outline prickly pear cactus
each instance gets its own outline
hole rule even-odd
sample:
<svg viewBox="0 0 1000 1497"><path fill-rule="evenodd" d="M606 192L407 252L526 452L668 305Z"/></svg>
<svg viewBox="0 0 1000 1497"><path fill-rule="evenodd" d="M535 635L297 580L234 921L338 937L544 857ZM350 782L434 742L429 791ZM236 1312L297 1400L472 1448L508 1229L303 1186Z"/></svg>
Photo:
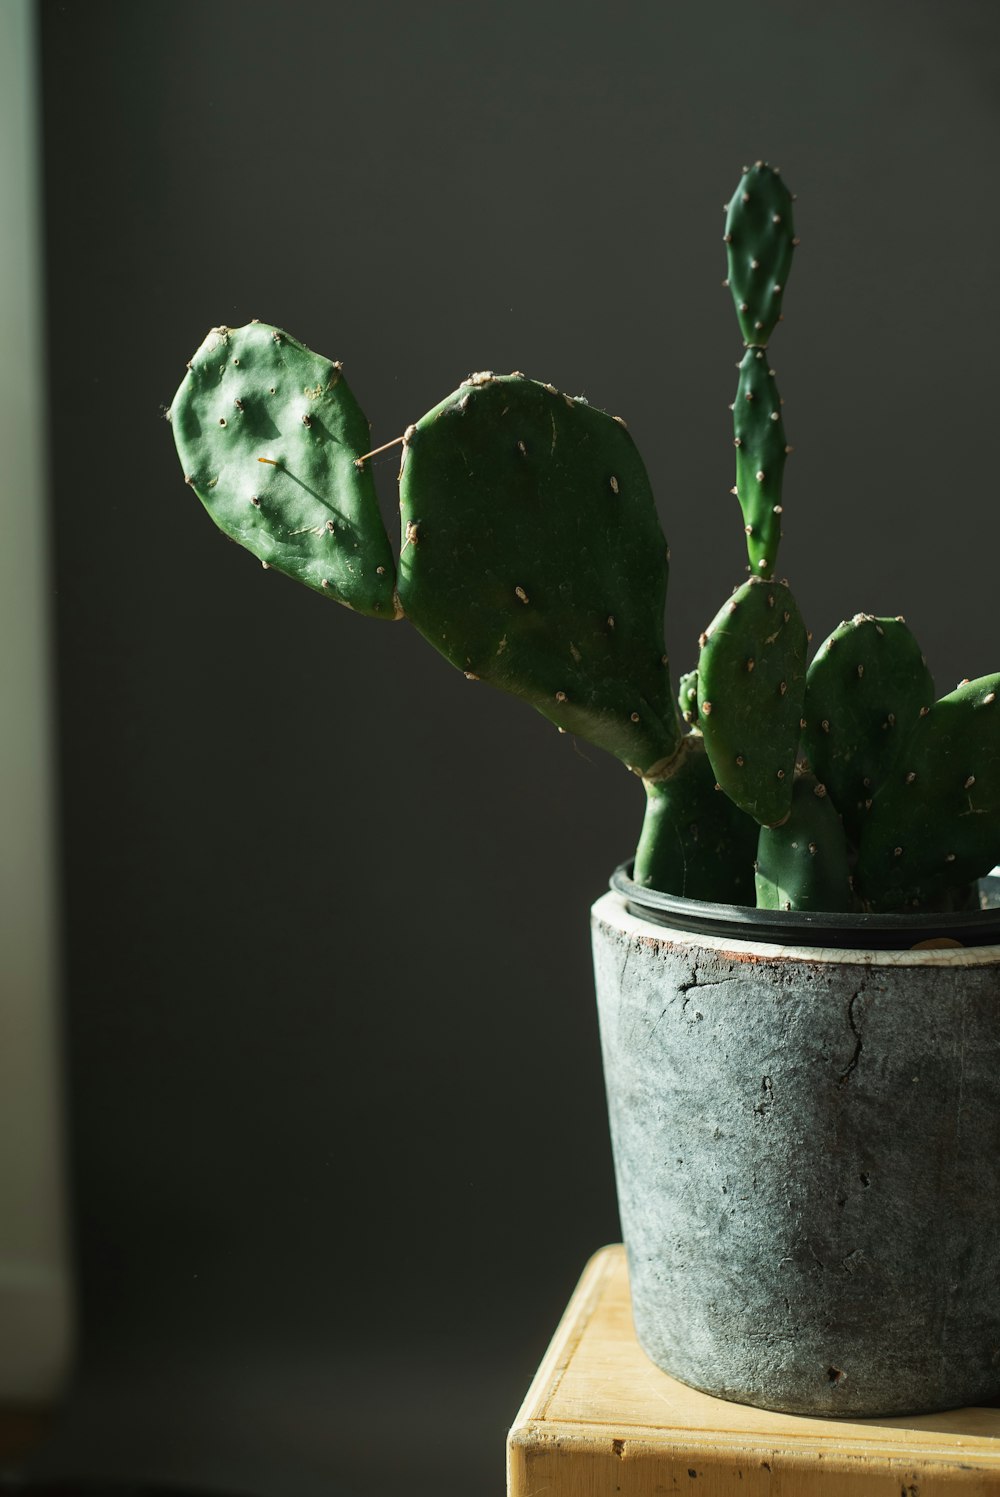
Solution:
<svg viewBox="0 0 1000 1497"><path fill-rule="evenodd" d="M876 795L862 832L857 870L861 894L876 909L899 909L930 904L949 888L959 887L989 872L1000 849L1000 674L962 683L919 717L893 769Z"/></svg>
<svg viewBox="0 0 1000 1497"><path fill-rule="evenodd" d="M647 809L634 869L638 882L695 899L805 910L960 908L1000 854L1000 676L982 677L935 703L927 665L902 620L859 615L834 630L806 675L807 632L787 583L775 580L787 443L768 342L778 321L795 245L791 197L776 171L759 161L745 171L726 213L728 277L745 346L733 410L737 481L751 576L724 605L702 638L699 662L672 697L662 629L669 560L644 467L623 422L523 375L476 374L405 432L400 477L401 553L394 566L368 465L369 426L336 365L267 324L213 329L195 356L169 412L185 476L219 527L269 566L358 611L386 619L407 616L432 644L470 679L486 681L527 701L559 727L612 752L644 778Z"/></svg>
<svg viewBox="0 0 1000 1497"><path fill-rule="evenodd" d="M646 780L647 805L642 834L636 854L632 877L637 883L683 897L728 904L749 905L754 904L754 862L758 833L757 823L743 813L719 788L700 735L692 733L683 740L682 749L672 764L668 780Z"/></svg>
<svg viewBox="0 0 1000 1497"><path fill-rule="evenodd" d="M848 844L843 825L825 786L810 773L800 773L795 776L790 814L785 822L774 828L761 827L755 866L756 906L767 909L842 912L857 910L858 902L853 891Z"/></svg>
<svg viewBox="0 0 1000 1497"><path fill-rule="evenodd" d="M169 410L172 428L186 478L219 528L270 567L363 614L389 619L396 616L394 597L395 569L369 470L355 461L368 450L369 425L343 377L341 366L317 355L279 329L257 321L239 329L213 328L197 351Z"/></svg>
<svg viewBox="0 0 1000 1497"><path fill-rule="evenodd" d="M401 474L400 499L403 531L398 588L405 614L437 649L466 674L519 696L564 730L579 734L646 774L673 757L681 738L663 641L663 614L668 572L667 551L642 460L624 424L585 403L521 375L481 374L471 378L409 430Z"/></svg>
<svg viewBox="0 0 1000 1497"><path fill-rule="evenodd" d="M926 715L935 699L934 682L919 645L902 618L881 618L859 613L838 626L818 649L807 674L802 745L810 766L831 793L852 839L858 839L878 788L890 774L921 715Z"/></svg>
<svg viewBox="0 0 1000 1497"><path fill-rule="evenodd" d="M698 668L698 709L701 728L718 783L738 807L763 825L776 825L789 816L806 678L807 631L789 587L781 582L751 578L724 604L704 634Z"/></svg>

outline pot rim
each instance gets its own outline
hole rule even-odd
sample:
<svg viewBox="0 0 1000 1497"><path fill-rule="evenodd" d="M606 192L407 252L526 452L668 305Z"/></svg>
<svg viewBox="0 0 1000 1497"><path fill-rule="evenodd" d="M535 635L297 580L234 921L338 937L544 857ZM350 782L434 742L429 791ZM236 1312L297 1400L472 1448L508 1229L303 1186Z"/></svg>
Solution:
<svg viewBox="0 0 1000 1497"><path fill-rule="evenodd" d="M622 898L629 913L638 919L684 932L780 947L790 946L861 951L893 950L910 952L919 943L932 940L951 941L964 948L1000 945L1000 908L994 903L1000 892L1000 869L980 881L981 896L991 902L981 910L951 913L873 913L859 914L771 910L694 900L667 894L632 882L632 861L617 866L609 881L611 890Z"/></svg>

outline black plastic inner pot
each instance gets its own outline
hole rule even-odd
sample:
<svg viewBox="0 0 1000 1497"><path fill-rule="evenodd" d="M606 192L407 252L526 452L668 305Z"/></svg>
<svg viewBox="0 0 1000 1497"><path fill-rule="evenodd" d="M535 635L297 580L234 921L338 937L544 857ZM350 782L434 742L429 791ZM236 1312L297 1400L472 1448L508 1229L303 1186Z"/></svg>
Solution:
<svg viewBox="0 0 1000 1497"><path fill-rule="evenodd" d="M632 863L621 863L610 880L612 890L622 896L631 915L687 932L777 944L852 949L909 949L926 941L944 939L966 946L1000 945L1000 872L996 871L979 881L981 897L988 906L982 910L942 914L851 914L769 910L692 900L666 894L636 884L631 879Z"/></svg>

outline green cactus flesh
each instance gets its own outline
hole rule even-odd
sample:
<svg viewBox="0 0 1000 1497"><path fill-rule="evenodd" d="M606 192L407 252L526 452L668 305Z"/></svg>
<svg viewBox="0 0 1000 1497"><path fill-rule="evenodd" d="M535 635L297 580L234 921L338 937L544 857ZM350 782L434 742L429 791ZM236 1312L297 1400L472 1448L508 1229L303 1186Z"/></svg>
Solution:
<svg viewBox="0 0 1000 1497"><path fill-rule="evenodd" d="M671 692L663 639L663 616L668 570L667 551L642 461L623 423L584 402L521 376L474 375L408 431L399 486L403 532L398 588L404 612L427 639L461 671L522 697L559 727L588 739L644 773L674 756L681 730Z"/></svg>
<svg viewBox="0 0 1000 1497"><path fill-rule="evenodd" d="M214 328L197 351L172 404L170 418L184 474L219 528L267 565L362 613L389 619L397 615L394 600L395 568L369 469L355 462L369 447L369 425L336 364L320 357L277 328L257 322L238 329Z"/></svg>
<svg viewBox="0 0 1000 1497"><path fill-rule="evenodd" d="M810 773L800 773L794 779L791 810L787 820L778 827L760 829L755 874L757 907L784 910L844 912L858 909L851 882L848 846L842 822L824 786Z"/></svg>
<svg viewBox="0 0 1000 1497"><path fill-rule="evenodd" d="M804 713L803 748L811 768L830 791L852 839L857 842L877 790L897 762L913 728L935 700L934 682L918 644L903 619L860 614L840 624L819 648L808 670Z"/></svg>
<svg viewBox="0 0 1000 1497"><path fill-rule="evenodd" d="M806 676L807 631L787 583L751 578L725 603L703 637L698 669L698 705L702 731L717 781L738 806L762 825L777 825L790 811Z"/></svg>
<svg viewBox="0 0 1000 1497"><path fill-rule="evenodd" d="M678 694L678 708L683 721L694 728L700 730L700 719L698 711L698 673L696 669L681 675Z"/></svg>
<svg viewBox="0 0 1000 1497"><path fill-rule="evenodd" d="M733 408L736 455L736 492L743 513L750 566L753 574L767 578L773 575L781 535L782 481L787 452L780 399L766 353L758 348L748 348L741 362L737 393Z"/></svg>
<svg viewBox="0 0 1000 1497"><path fill-rule="evenodd" d="M986 874L1000 856L1000 674L962 683L918 719L891 773L875 795L860 842L857 872L861 894L874 909L891 909L929 905L948 889L958 888Z"/></svg>
<svg viewBox="0 0 1000 1497"><path fill-rule="evenodd" d="M728 281L736 308L743 339L748 345L765 346L781 314L781 304L795 245L791 195L776 171L762 161L745 171L727 210L725 238L728 258Z"/></svg>
<svg viewBox="0 0 1000 1497"><path fill-rule="evenodd" d="M633 872L635 882L678 896L722 903L748 905L754 904L753 866L758 834L757 823L741 812L719 788L701 736L693 732L682 741L682 749L671 766L670 778L645 781L647 807Z"/></svg>

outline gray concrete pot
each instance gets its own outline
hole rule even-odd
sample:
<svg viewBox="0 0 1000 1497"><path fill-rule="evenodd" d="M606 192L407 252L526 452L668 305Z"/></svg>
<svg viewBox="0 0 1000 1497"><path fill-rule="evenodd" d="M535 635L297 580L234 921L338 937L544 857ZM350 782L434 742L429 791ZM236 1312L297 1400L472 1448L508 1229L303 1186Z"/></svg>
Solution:
<svg viewBox="0 0 1000 1497"><path fill-rule="evenodd" d="M593 907L593 935L600 1023L620 1209L638 1338L654 1362L687 1384L726 1399L793 1413L864 1416L924 1412L1000 1397L1000 944L924 951L850 948L852 917L842 917L840 948L771 942L672 928L635 914L620 893L611 892Z"/></svg>

